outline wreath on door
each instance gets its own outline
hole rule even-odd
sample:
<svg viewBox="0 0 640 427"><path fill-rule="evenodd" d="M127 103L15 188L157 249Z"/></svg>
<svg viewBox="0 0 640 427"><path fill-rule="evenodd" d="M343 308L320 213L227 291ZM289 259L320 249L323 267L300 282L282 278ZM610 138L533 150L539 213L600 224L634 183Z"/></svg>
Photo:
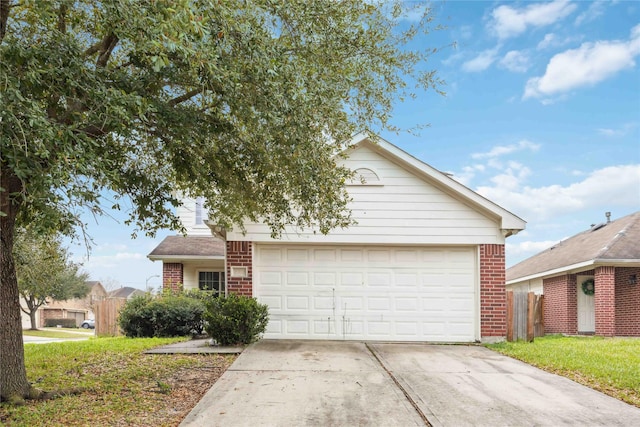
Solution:
<svg viewBox="0 0 640 427"><path fill-rule="evenodd" d="M595 291L595 286L594 279L590 278L583 281L581 285L583 293L586 295L594 295Z"/></svg>

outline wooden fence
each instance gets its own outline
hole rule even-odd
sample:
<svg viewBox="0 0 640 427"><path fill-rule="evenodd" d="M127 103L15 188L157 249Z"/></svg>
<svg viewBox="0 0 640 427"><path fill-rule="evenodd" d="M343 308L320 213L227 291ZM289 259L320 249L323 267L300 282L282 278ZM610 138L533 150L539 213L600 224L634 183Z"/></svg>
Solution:
<svg viewBox="0 0 640 427"><path fill-rule="evenodd" d="M520 339L532 342L535 337L544 336L544 320L543 315L544 295L537 295L532 292L531 293L507 291L507 341L515 341Z"/></svg>
<svg viewBox="0 0 640 427"><path fill-rule="evenodd" d="M95 318L95 324L96 336L117 336L121 335L117 320L119 311L126 302L126 299L122 298L110 298L105 300L97 302L94 308Z"/></svg>

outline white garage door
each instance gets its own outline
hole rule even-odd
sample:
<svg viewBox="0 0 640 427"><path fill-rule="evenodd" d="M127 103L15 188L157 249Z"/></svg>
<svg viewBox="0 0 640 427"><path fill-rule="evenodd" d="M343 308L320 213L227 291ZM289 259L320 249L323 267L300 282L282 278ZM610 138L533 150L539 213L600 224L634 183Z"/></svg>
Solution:
<svg viewBox="0 0 640 427"><path fill-rule="evenodd" d="M425 248L405 247L264 245L256 245L254 272L254 295L269 306L270 320L265 338L348 339L410 341L468 342L476 340L477 321L476 308L476 248Z"/></svg>

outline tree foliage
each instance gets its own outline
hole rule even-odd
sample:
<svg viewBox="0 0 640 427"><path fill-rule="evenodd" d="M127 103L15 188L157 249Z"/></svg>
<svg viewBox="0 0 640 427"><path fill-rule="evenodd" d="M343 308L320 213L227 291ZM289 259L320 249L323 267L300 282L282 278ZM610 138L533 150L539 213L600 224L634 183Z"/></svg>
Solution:
<svg viewBox="0 0 640 427"><path fill-rule="evenodd" d="M410 21L402 3L310 0L275 1L140 0L0 0L0 232L2 236L0 305L2 321L10 325L0 336L0 346L9 349L0 360L2 396L27 394L17 316L17 291L12 254L15 225L30 224L34 229L62 231L69 234L81 227L78 211L86 207L98 215L106 208L126 209L135 232L153 233L161 227L181 228L172 209L179 204L178 194L206 197L210 210L209 219L223 226L240 225L246 218L267 223L276 236L287 223L324 232L351 224L344 184L351 172L336 166L335 155L344 149L349 136L359 129L388 129L395 99L414 95L416 87L438 89L438 78L424 64L433 50L412 51L405 44L420 31L429 31L434 17L426 7L420 20ZM100 197L107 191L115 196L110 202Z"/></svg>
<svg viewBox="0 0 640 427"><path fill-rule="evenodd" d="M35 313L39 307L52 300L63 301L75 298L83 298L88 294L89 290L85 283L88 277L86 273L80 272L80 266L69 260L68 252L62 245L59 237L35 234L28 229L21 229L17 234L14 249L14 255L19 292L26 304L26 308L21 306L22 311L30 316L32 329L37 329L35 322Z"/></svg>

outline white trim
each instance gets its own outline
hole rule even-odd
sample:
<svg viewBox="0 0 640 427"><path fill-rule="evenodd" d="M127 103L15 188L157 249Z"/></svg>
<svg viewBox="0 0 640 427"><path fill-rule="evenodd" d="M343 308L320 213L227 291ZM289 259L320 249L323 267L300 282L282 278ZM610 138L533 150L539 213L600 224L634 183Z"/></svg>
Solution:
<svg viewBox="0 0 640 427"><path fill-rule="evenodd" d="M226 256L222 255L223 256L217 255L213 256L191 255L187 256L175 255L149 255L146 257L152 261L169 261L173 262L178 261L187 261L210 260L224 260Z"/></svg>
<svg viewBox="0 0 640 427"><path fill-rule="evenodd" d="M594 259L578 263L528 275L506 281L506 285L510 285L533 279L554 277L562 273L569 274L578 273L587 269L586 267L594 268L604 266L621 267L636 266L640 266L640 260L636 259Z"/></svg>

